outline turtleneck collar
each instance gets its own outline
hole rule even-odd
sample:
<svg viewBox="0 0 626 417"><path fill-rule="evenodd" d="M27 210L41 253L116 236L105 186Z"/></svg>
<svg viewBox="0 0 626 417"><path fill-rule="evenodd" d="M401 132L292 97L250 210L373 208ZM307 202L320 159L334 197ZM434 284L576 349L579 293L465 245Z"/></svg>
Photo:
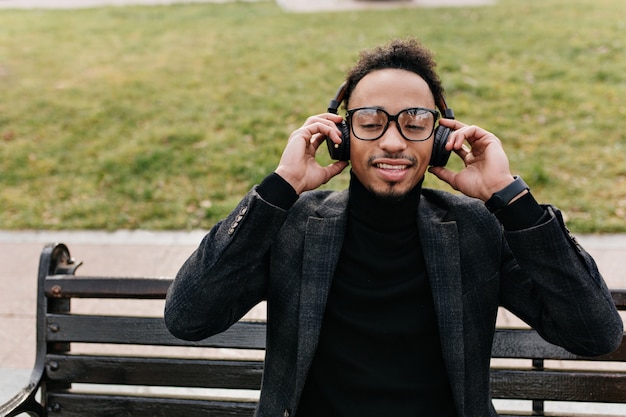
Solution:
<svg viewBox="0 0 626 417"><path fill-rule="evenodd" d="M417 212L423 180L418 183L405 197L400 200L388 200L378 197L365 188L351 170L351 176L349 188L349 213L356 219L366 224L373 229L380 230L384 229L390 232L416 226Z"/></svg>

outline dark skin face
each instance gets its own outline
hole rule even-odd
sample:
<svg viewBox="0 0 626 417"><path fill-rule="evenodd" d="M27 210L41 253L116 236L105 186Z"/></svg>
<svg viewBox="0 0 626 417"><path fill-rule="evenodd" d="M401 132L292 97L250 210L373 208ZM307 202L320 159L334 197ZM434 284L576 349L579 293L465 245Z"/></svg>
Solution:
<svg viewBox="0 0 626 417"><path fill-rule="evenodd" d="M421 142L412 142L403 138L395 123L391 123L382 137L372 141L359 140L351 133L350 146L350 158L353 172L359 180L369 191L382 198L400 199L416 186L424 177L432 153L433 137ZM391 114L396 114L402 110L412 107L436 108L433 96L426 82L418 75L412 72L396 69L384 69L372 72L361 79L354 89L349 101L349 108L370 107L379 107Z"/></svg>

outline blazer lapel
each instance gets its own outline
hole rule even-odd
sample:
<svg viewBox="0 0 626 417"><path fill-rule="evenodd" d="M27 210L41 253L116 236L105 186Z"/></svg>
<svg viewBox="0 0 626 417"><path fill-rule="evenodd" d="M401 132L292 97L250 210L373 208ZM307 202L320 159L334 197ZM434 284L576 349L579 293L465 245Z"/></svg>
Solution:
<svg viewBox="0 0 626 417"><path fill-rule="evenodd" d="M461 271L459 247L459 237L456 221L444 221L445 212L432 206L423 198L420 203L418 220L420 236L438 320L443 357L446 365L453 394L460 412L464 409L465 376L465 357L463 335L463 309Z"/></svg>
<svg viewBox="0 0 626 417"><path fill-rule="evenodd" d="M318 209L319 217L309 217L304 238L304 254L302 268L302 279L300 297L297 371L296 392L300 392L303 388L309 368L317 346L317 342L325 309L328 294L340 253L345 231L346 218L347 192L339 194L337 198Z"/></svg>

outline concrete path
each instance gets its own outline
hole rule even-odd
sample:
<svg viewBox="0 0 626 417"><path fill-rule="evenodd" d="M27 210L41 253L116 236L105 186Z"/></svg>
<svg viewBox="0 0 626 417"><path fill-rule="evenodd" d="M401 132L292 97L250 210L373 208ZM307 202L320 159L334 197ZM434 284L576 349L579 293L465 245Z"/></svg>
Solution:
<svg viewBox="0 0 626 417"><path fill-rule="evenodd" d="M409 7L445 7L476 6L493 4L496 0L372 0L277 0L277 4L286 11L293 12L308 12L331 11ZM0 9L5 8L28 9L36 8L45 9L72 8L85 8L105 6L148 5L166 5L178 3L222 3L233 1L253 2L258 0L0 0Z"/></svg>

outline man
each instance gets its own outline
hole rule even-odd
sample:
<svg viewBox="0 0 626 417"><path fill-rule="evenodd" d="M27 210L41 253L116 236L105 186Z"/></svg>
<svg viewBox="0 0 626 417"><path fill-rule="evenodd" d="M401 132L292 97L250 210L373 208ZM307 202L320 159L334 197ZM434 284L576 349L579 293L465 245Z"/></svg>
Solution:
<svg viewBox="0 0 626 417"><path fill-rule="evenodd" d="M581 248L565 228L561 214L554 206L539 206L521 179L513 176L499 139L482 128L443 118L438 129L449 130L443 145L463 160L465 168L457 172L441 166L427 168L433 151L436 117L442 90L431 54L415 40L396 40L364 54L348 75L342 99L348 113L342 130L343 117L330 113L313 116L291 135L276 171L248 193L227 219L215 225L183 266L169 291L165 311L166 324L175 337L196 340L224 331L261 300L268 300L268 333L263 383L256 416L496 416L489 393L489 362L497 310L500 304L531 324L547 340L580 355L601 355L616 349L622 337L622 322L592 258ZM314 156L326 138L338 146L348 144L352 178L348 189L341 192L314 190L347 167L348 163L340 160L322 168ZM423 189L421 185L427 170L465 195Z"/></svg>

